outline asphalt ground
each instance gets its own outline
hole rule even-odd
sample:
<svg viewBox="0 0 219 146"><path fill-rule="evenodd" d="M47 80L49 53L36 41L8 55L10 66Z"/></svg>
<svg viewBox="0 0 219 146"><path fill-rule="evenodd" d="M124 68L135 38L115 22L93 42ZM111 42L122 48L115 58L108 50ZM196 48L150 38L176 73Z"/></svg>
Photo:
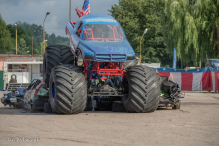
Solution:
<svg viewBox="0 0 219 146"><path fill-rule="evenodd" d="M181 110L173 110L170 108L165 108L159 109L152 113L116 113L104 111L85 112L80 114L72 115L62 115L39 113L22 113L22 109L15 109L11 107L0 104L0 145L23 145L42 145L50 145L54 146L67 145L75 146L86 145L126 145L136 145L141 146L150 145L154 146L158 145L187 146L204 146L219 146L219 93L194 93L188 92L182 101Z"/></svg>

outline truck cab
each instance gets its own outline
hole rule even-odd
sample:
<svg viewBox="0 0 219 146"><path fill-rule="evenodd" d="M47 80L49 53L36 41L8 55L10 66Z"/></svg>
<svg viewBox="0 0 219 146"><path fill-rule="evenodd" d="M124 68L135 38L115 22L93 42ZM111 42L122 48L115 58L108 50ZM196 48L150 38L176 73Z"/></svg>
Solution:
<svg viewBox="0 0 219 146"><path fill-rule="evenodd" d="M120 24L112 17L108 15L94 15L90 14L82 17L75 23L74 27L72 27L72 23L68 21L67 26L66 33L69 34L70 47L73 53L79 53L79 49L83 59L86 60L102 62L116 62L131 61L135 60L135 55L134 51L127 40L124 32Z"/></svg>

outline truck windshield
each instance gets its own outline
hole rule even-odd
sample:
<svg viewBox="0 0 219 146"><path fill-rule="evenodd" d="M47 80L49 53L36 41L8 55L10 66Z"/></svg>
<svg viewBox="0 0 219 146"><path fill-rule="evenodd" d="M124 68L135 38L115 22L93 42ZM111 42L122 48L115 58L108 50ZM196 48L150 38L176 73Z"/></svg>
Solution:
<svg viewBox="0 0 219 146"><path fill-rule="evenodd" d="M84 40L103 41L120 41L124 40L124 36L120 25L108 24L88 24L90 25L85 25L84 30Z"/></svg>

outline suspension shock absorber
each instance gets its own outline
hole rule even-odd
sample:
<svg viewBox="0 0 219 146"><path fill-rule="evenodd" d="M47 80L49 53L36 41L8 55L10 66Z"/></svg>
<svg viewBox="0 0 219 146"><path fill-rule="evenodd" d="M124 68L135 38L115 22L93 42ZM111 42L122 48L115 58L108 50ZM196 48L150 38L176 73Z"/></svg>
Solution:
<svg viewBox="0 0 219 146"><path fill-rule="evenodd" d="M91 61L89 62L88 71L88 84L90 82L91 74L91 72L94 66L93 61Z"/></svg>
<svg viewBox="0 0 219 146"><path fill-rule="evenodd" d="M75 61L74 62L76 66L78 65L78 61L79 51L77 49L74 57Z"/></svg>

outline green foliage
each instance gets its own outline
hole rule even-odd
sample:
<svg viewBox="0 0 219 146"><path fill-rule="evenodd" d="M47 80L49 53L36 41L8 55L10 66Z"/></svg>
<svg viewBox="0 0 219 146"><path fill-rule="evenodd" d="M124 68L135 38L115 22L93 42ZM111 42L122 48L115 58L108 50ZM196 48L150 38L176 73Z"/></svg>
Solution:
<svg viewBox="0 0 219 146"><path fill-rule="evenodd" d="M26 44L26 47L23 48L22 46L20 51L18 47L18 53L21 54L25 55L28 50L30 52L27 54L31 55L32 53L32 35L33 37L33 55L40 55L41 53L41 42L43 42L43 27L40 25L33 24L29 24L25 22L21 23L23 22L18 21L17 23L16 21L17 27L17 35L18 42L19 44L19 40L21 44ZM45 38L47 41L48 45L66 44L68 47L69 43L67 45L66 41L68 41L68 38L66 37L62 37L60 36L56 37L54 33L50 35L46 33L45 36L46 36ZM15 29L14 25L8 23L7 28L11 33L11 40L13 43L13 50L11 51L5 52L7 53L11 53L15 54L15 48L16 44L15 39ZM25 40L25 43L24 42Z"/></svg>
<svg viewBox="0 0 219 146"><path fill-rule="evenodd" d="M219 35L218 20L219 4L219 0L165 0L164 17L163 21L164 27L164 33L165 43L167 44L167 48L171 51L175 47L177 51L177 55L178 59L183 58L184 65L188 64L193 66L193 65L197 66L197 63L201 60L203 64L206 57L206 53L208 56L208 58L219 58Z"/></svg>
<svg viewBox="0 0 219 146"><path fill-rule="evenodd" d="M206 52L211 58L219 58L219 29L218 25L219 21L218 16L219 18L218 12L219 14L219 0L197 0L194 4L195 15L193 16L196 18L196 22L197 28L199 31L199 39L200 55L200 59L204 59L202 58L205 57Z"/></svg>
<svg viewBox="0 0 219 146"><path fill-rule="evenodd" d="M18 49L17 47L18 51L18 55L19 54L25 55L28 54L28 48L26 44L26 41L22 38L20 38L18 45Z"/></svg>
<svg viewBox="0 0 219 146"><path fill-rule="evenodd" d="M2 18L0 14L0 54L6 53L6 52L11 50L12 48L12 41L10 31L7 29L6 24Z"/></svg>
<svg viewBox="0 0 219 146"><path fill-rule="evenodd" d="M198 34L193 16L193 9L192 5L190 5L189 1L183 0L165 0L164 17L163 25L164 29L163 28L165 42L170 52L174 48L176 48L177 56L179 58L183 58L184 63L189 63L191 58L195 60L192 61L195 61L197 57L198 53L198 46L197 44Z"/></svg>
<svg viewBox="0 0 219 146"><path fill-rule="evenodd" d="M47 36L46 39L47 37L47 41L48 45L64 45L69 46L69 39L66 37L57 36L56 38L56 36L53 32L52 34Z"/></svg>
<svg viewBox="0 0 219 146"><path fill-rule="evenodd" d="M119 5L113 5L110 11L112 16L120 23L124 30L126 34L128 40L130 44L133 48L135 50L136 56L139 56L140 52L140 40L145 29L145 28L149 28L147 33L144 37L142 41L142 62L146 62L151 63L151 62L158 63L160 62L162 66L168 66L171 64L172 58L168 52L167 54L166 48L164 43L163 32L162 21L164 4L162 0L119 0Z"/></svg>

